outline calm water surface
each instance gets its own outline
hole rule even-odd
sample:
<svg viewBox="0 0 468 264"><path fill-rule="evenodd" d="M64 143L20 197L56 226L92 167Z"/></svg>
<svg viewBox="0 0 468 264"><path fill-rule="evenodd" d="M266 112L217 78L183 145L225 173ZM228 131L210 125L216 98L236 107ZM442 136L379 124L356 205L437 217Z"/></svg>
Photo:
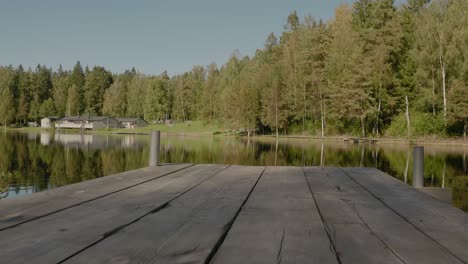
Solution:
<svg viewBox="0 0 468 264"><path fill-rule="evenodd" d="M92 135L64 134L1 132L0 137L0 199L14 197L121 172L147 166L149 153L149 135ZM220 137L163 136L161 140L162 151L161 162L174 163L206 163L252 165L333 166L354 166L375 167L409 184L412 184L412 148L406 145L377 145L355 144L340 142L324 142L301 140L284 140L262 139L248 140L244 138ZM451 187L453 194L453 205L468 212L468 148L459 147L425 146L425 187Z"/></svg>

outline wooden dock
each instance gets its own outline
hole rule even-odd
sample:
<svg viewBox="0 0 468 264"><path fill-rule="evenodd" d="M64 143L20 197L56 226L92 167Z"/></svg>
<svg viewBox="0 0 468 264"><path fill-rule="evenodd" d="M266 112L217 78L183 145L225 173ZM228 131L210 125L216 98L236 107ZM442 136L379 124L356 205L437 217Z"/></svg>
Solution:
<svg viewBox="0 0 468 264"><path fill-rule="evenodd" d="M265 167L179 164L145 168L118 174L17 198L0 200L0 263L329 263L468 263L468 214L435 199L375 169L365 168L299 167Z"/></svg>

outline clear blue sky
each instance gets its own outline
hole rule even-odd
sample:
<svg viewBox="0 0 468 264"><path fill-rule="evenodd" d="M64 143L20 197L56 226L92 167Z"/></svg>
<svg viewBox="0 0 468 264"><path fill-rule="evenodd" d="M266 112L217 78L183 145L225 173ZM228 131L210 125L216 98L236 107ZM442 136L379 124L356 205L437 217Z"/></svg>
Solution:
<svg viewBox="0 0 468 264"><path fill-rule="evenodd" d="M165 70L171 75L188 70L195 64L206 65L212 62L222 65L236 49L243 55L253 55L256 49L262 47L269 32L281 33L287 17L291 11L296 10L300 16L309 15L327 20L333 16L334 9L342 2L354 2L350 0L163 0L0 0L0 64L29 67L33 68L38 64L44 64L56 69L60 63L67 69L71 69L77 60L87 66L101 65L114 72L121 72L132 67L145 74L158 74Z"/></svg>

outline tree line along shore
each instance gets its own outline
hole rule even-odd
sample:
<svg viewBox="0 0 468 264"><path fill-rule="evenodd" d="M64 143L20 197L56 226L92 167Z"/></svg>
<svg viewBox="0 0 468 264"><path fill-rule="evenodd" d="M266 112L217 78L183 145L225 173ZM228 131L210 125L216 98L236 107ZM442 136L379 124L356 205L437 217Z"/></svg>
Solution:
<svg viewBox="0 0 468 264"><path fill-rule="evenodd" d="M83 67L79 61L70 71L60 67L55 70L40 64L34 69L26 69L21 66L0 66L0 123L4 126L22 126L46 116L77 116L104 115L114 117L141 117L148 121L161 121L169 119L175 122L200 121L211 131L218 129L236 131L242 130L247 134L303 134L322 137L349 135L364 137L395 137L406 138L436 136L449 137L466 136L468 128L468 8L468 0L410 0L398 6L391 0L359 0L351 5L343 4L338 7L333 18L325 22L309 16L300 19L294 11L288 16L282 33L278 36L272 33L267 38L264 46L251 56L242 56L236 51L224 65L194 66L190 71L172 76L165 72L158 75L141 74L133 68L122 73L113 73L101 66Z"/></svg>

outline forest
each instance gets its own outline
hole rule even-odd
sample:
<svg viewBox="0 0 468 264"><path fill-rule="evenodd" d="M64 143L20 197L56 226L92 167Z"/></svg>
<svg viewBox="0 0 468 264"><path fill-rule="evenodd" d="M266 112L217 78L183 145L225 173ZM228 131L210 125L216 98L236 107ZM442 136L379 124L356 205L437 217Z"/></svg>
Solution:
<svg viewBox="0 0 468 264"><path fill-rule="evenodd" d="M210 127L221 127L227 131L242 132L249 136L253 134L302 134L324 137L338 135L389 137L462 136L466 139L468 125L468 0L409 0L397 6L393 0L360 0L351 5L342 4L335 11L335 16L326 22L310 16L299 18L296 12L290 13L279 37L272 33L267 37L263 48L259 49L251 56L242 56L236 51L224 65L193 66L190 71L172 76L164 72L158 75L141 74L133 68L122 73L113 73L103 67L83 67L79 61L70 71L60 67L55 70L40 64L34 69L25 69L21 66L0 66L0 123L4 126L24 126L45 116L107 115L114 117L141 117L150 122L169 120L180 122L200 120Z"/></svg>

